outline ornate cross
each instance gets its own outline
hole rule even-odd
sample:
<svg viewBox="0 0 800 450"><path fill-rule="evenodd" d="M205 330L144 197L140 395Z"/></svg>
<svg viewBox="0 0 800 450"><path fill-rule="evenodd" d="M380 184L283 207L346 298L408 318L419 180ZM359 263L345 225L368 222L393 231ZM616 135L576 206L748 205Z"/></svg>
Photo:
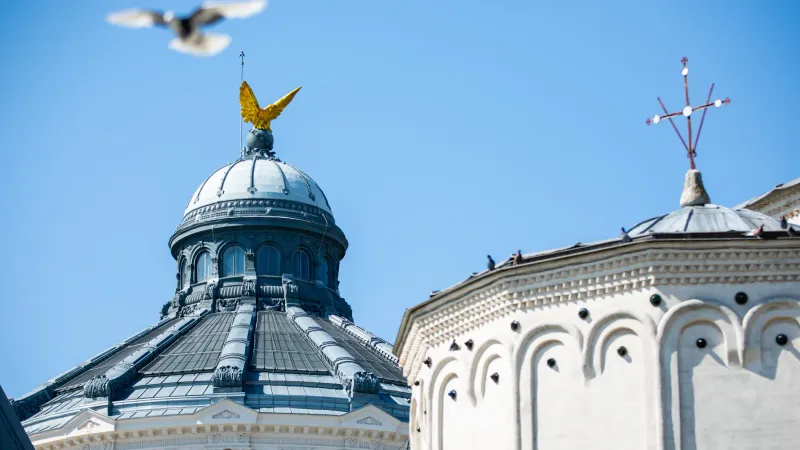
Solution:
<svg viewBox="0 0 800 450"><path fill-rule="evenodd" d="M646 125L657 124L664 119L668 119L681 141L687 151L687 155L690 161L690 166L692 170L696 169L694 159L696 155L696 149L702 129L706 113L706 109L712 106L719 107L730 104L730 98L723 100L717 99L711 102L711 98L714 88L714 82L711 86L706 103L700 106L692 107L689 98L687 57L680 59L683 66L681 73L684 79L684 87L685 93L686 105L680 112L669 113L659 96L657 98L665 114L664 116L654 115L653 117L646 120ZM688 133L688 145L679 131L672 118L681 115L687 117ZM692 125L691 116L694 112L703 110L697 134L693 143L692 140Z"/></svg>

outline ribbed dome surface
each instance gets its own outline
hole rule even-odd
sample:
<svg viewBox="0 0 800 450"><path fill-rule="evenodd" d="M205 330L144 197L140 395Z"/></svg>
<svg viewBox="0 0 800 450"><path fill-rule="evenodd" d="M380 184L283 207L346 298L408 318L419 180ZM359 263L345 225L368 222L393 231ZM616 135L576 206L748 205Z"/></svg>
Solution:
<svg viewBox="0 0 800 450"><path fill-rule="evenodd" d="M292 165L276 159L258 156L239 160L216 171L202 183L192 196L185 211L185 215L194 210L217 202L233 200L275 199L294 201L318 207L331 214L331 209L325 196L318 184L309 176Z"/></svg>
<svg viewBox="0 0 800 450"><path fill-rule="evenodd" d="M665 215L646 220L633 227L628 233L632 237L649 234L668 233L716 233L739 232L746 233L764 225L763 231L784 231L779 222L766 215L746 209L735 210L714 204L708 204L701 206L688 206Z"/></svg>

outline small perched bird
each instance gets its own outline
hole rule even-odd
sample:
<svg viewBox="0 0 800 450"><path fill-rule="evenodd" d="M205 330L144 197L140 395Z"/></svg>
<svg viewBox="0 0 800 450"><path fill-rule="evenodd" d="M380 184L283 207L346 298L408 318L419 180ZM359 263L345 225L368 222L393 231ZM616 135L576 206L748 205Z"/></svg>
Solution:
<svg viewBox="0 0 800 450"><path fill-rule="evenodd" d="M780 222L780 226L782 229L786 229L789 227L788 222L788 221L785 215L783 217L782 215Z"/></svg>
<svg viewBox="0 0 800 450"><path fill-rule="evenodd" d="M115 25L134 28L143 28L157 26L169 28L178 36L170 42L169 47L174 50L199 56L212 56L222 51L230 44L231 38L226 35L201 32L199 28L214 24L224 19L241 18L247 18L262 11L266 6L266 0L252 0L232 3L214 2L206 2L189 16L178 17L171 11L164 12L152 10L132 9L110 14L107 18L108 22Z"/></svg>
<svg viewBox="0 0 800 450"><path fill-rule="evenodd" d="M621 241L626 243L632 241L632 239L627 232L623 226L621 229L621 233L620 237Z"/></svg>
<svg viewBox="0 0 800 450"><path fill-rule="evenodd" d="M513 261L514 265L518 265L522 263L523 261L522 255L521 254L521 250L517 250L519 251L517 253L513 255Z"/></svg>
<svg viewBox="0 0 800 450"><path fill-rule="evenodd" d="M763 224L761 225L755 229L745 234L745 236L752 237L756 237L760 238L762 237L764 232L763 227L764 229L764 225Z"/></svg>
<svg viewBox="0 0 800 450"><path fill-rule="evenodd" d="M487 259L488 259L487 263L487 267L489 271L490 271L494 270L496 265L495 262L491 256L492 255L487 255Z"/></svg>

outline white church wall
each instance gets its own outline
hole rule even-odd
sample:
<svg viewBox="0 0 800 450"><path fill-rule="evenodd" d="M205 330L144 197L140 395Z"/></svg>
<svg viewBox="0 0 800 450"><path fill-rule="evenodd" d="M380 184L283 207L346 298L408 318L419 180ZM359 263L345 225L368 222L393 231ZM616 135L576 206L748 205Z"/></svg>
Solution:
<svg viewBox="0 0 800 450"><path fill-rule="evenodd" d="M471 399L473 407L471 413L474 426L469 426L473 433L472 444L482 448L509 448L513 447L514 421L514 416L508 402L513 396L511 380L513 380L510 362L499 342L486 347L474 368L472 393L475 398ZM485 415L491 410L491 418Z"/></svg>
<svg viewBox="0 0 800 450"><path fill-rule="evenodd" d="M504 281L507 291L487 289L486 302L505 296L521 306L513 310L487 309L476 327L453 319L459 311L451 307L442 310L448 322L430 322L413 330L416 342L404 344L406 349L420 348L414 358L403 363L411 382L421 382L413 388L415 401L426 397L443 416L434 424L430 409L418 422L420 431L411 430L413 448L424 450L506 448L519 450L568 449L695 450L713 448L796 448L794 435L800 427L800 363L799 293L800 255L796 250L763 254L760 262L733 265L696 257L704 271L687 264L669 270L682 271L699 282L620 290L615 294L551 303L526 302L527 288L513 279ZM737 291L749 294L745 305L734 301ZM775 335L786 334L788 345L776 346ZM655 306L649 302L652 294L660 294L662 302ZM580 308L588 309L588 318L578 317ZM698 338L706 339L706 348L697 348ZM446 394L453 388L458 392L455 401ZM464 345L469 339L475 344L471 350ZM552 368L546 363L551 357L556 363ZM488 378L498 372L498 383ZM451 351L453 339L460 348ZM422 361L431 358L431 369ZM482 314L474 309L471 318Z"/></svg>
<svg viewBox="0 0 800 450"><path fill-rule="evenodd" d="M798 401L800 362L797 346L800 342L800 311L796 302L779 300L756 306L745 315L743 326L738 323L738 315L723 315L724 307L698 303L705 308L688 313L664 341L665 404L669 413L667 424L667 449L692 450L710 448L743 449L760 448L783 449L797 448L796 430L800 423L800 405ZM783 346L776 344L776 336L784 334L788 342ZM706 345L703 349L697 344L702 338Z"/></svg>
<svg viewBox="0 0 800 450"><path fill-rule="evenodd" d="M588 381L583 408L587 416L585 421L593 432L592 442L587 442L585 448L603 449L636 450L648 448L648 424L647 418L650 411L646 406L647 382L651 379L647 377L648 366L644 363L646 349L641 338L627 328L621 328L609 336L602 347L598 346L597 353L603 355L601 362L594 364L602 370L596 377Z"/></svg>
<svg viewBox="0 0 800 450"><path fill-rule="evenodd" d="M522 415L522 420L533 425L532 447L538 450L551 449L563 449L567 450L583 448L585 445L580 434L574 432L573 426L579 429L586 425L584 414L580 414L581 408L580 396L584 391L580 377L579 358L574 357L574 349L558 341L551 341L538 348L529 364L525 364L525 370L530 370L530 377L524 377L526 400L528 398L532 407L530 415L526 410ZM557 362L550 368L547 361L551 358ZM571 423L570 427L564 427L565 423Z"/></svg>

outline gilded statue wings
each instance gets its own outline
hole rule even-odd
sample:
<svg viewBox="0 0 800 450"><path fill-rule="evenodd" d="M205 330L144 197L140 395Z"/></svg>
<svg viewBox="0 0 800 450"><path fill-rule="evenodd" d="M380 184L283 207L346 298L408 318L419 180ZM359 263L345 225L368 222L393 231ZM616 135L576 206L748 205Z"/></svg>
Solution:
<svg viewBox="0 0 800 450"><path fill-rule="evenodd" d="M240 90L240 95L241 115L245 122L249 122L253 124L255 128L263 129L271 131L270 126L271 121L278 117L284 109L292 100L301 87L298 87L275 102L262 109L259 105L257 100L252 90L246 81L243 81Z"/></svg>

